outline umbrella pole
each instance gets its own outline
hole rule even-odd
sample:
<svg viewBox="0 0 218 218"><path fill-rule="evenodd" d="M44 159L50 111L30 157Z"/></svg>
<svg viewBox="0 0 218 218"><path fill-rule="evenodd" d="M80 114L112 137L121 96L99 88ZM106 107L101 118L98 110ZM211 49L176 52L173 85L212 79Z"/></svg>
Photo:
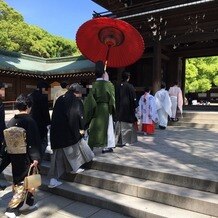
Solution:
<svg viewBox="0 0 218 218"><path fill-rule="evenodd" d="M106 59L104 66L104 71L106 72L107 65L107 61Z"/></svg>
<svg viewBox="0 0 218 218"><path fill-rule="evenodd" d="M104 71L106 72L107 65L108 61L109 54L111 46L109 45L107 49L106 59L104 67Z"/></svg>

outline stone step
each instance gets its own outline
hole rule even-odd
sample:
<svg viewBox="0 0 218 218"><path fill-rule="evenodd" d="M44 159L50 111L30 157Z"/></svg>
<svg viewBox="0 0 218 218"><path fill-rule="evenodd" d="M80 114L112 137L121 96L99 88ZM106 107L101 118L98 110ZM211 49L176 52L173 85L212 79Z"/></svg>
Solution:
<svg viewBox="0 0 218 218"><path fill-rule="evenodd" d="M86 176L93 173L88 170L80 174L67 174L65 177L68 181L63 181L63 185L53 189L48 189L47 185L49 181L46 176L42 176L43 181L42 185L40 189L51 192L58 195L68 198L76 200L94 205L117 212L130 216L135 217L146 217L150 218L165 217L177 217L204 218L212 216L204 214L187 210L164 204L140 198L143 196L147 196L151 195L151 189L147 193L141 191L143 187L139 185L137 193L139 193L137 197L115 192L97 188L90 186L91 182L88 186L83 184L69 181L78 178L79 181L81 176ZM11 182L11 170L7 170L4 173L4 177ZM129 185L130 184L126 185L122 188L120 185L121 190L125 190L129 192L128 188L132 188L133 184ZM164 198L162 193L156 192L156 198ZM48 166L44 166L40 173L46 173ZM120 177L124 179L126 178L121 175L115 175L117 176L112 179L116 182L116 177ZM110 186L110 180L102 181L99 183L109 183ZM199 202L202 207L206 207L203 202ZM93 181L96 181L95 177L90 175ZM131 182L136 181L135 178L130 178ZM189 199L186 203L191 205ZM199 196L196 195L195 197L202 197L200 193ZM170 198L174 195L171 193L169 197ZM165 199L165 203L170 200ZM128 183L127 179L124 183ZM151 181L147 181L151 185ZM161 184L162 188L165 184ZM175 196L174 198L175 202L176 200ZM107 175L109 176L109 172Z"/></svg>
<svg viewBox="0 0 218 218"><path fill-rule="evenodd" d="M73 181L78 183L97 187L124 194L146 199L173 206L201 213L212 215L218 214L218 198L216 194L218 185L217 181L209 180L201 178L197 178L180 175L172 174L137 168L104 162L99 161L93 161L90 167L93 168L77 175L69 174L64 178L69 181ZM44 173L47 173L48 167L44 165ZM206 192L194 190L194 189L204 190Z"/></svg>
<svg viewBox="0 0 218 218"><path fill-rule="evenodd" d="M183 105L183 107L184 113L186 111L190 112L188 111L195 111L193 112L197 111L202 112L202 111L206 111L211 112L209 111L218 112L218 106L217 104L215 105Z"/></svg>
<svg viewBox="0 0 218 218"><path fill-rule="evenodd" d="M201 122L194 120L196 121L189 121L191 122L182 121L182 120L178 122L171 122L170 121L169 126L175 126L190 127L196 128L209 129L218 129L218 122L216 123L210 123L205 120L205 123L201 121ZM210 122L212 122L211 120Z"/></svg>
<svg viewBox="0 0 218 218"><path fill-rule="evenodd" d="M217 194L218 192L218 180L217 182L216 176L210 178L206 175L205 177L192 175L193 176L183 174L178 171L177 173L173 173L165 172L160 170L158 171L152 170L143 166L143 167L138 166L134 167L126 165L122 165L118 163L114 163L108 162L105 160L96 160L91 163L90 168L93 169L101 171L113 173L132 177L141 179L154 181L188 188L198 190L209 192Z"/></svg>
<svg viewBox="0 0 218 218"><path fill-rule="evenodd" d="M189 210L208 215L215 216L218 214L218 195L211 193L176 186L148 180L140 179L122 175L95 170L87 170L80 174L69 176L68 175L68 179L77 183L93 186L99 188L108 190L132 196L165 204L188 210Z"/></svg>
<svg viewBox="0 0 218 218"><path fill-rule="evenodd" d="M213 121L217 123L218 123L218 112L187 112L189 113L185 112L187 113L183 113L182 118L180 115L180 120L183 120L184 119L189 121L190 118L190 121L195 120L206 120L210 122L212 121L213 123Z"/></svg>
<svg viewBox="0 0 218 218"><path fill-rule="evenodd" d="M171 218L211 218L211 216L178 208L171 206L147 200L110 191L82 184L70 182L66 182L64 181L62 185L52 189L47 188L48 180L43 176L43 183L40 189L71 199L94 205L103 208L111 210L129 216L139 218L162 218L166 217Z"/></svg>
<svg viewBox="0 0 218 218"><path fill-rule="evenodd" d="M196 118L192 117L182 117L184 118L180 118L179 121L181 121L185 122L183 121L191 122L195 121L194 122L198 121L196 122L209 123L214 123L218 124L218 117L214 118L216 117L209 117L211 118L204 117L200 117Z"/></svg>
<svg viewBox="0 0 218 218"><path fill-rule="evenodd" d="M200 119L206 119L211 120L215 119L213 120L218 120L218 112L184 112L183 114L183 118L187 118Z"/></svg>
<svg viewBox="0 0 218 218"><path fill-rule="evenodd" d="M179 117L179 122L169 122L168 125L171 126L177 126L190 127L208 129L218 129L218 112L210 111L184 111L183 116L184 117Z"/></svg>

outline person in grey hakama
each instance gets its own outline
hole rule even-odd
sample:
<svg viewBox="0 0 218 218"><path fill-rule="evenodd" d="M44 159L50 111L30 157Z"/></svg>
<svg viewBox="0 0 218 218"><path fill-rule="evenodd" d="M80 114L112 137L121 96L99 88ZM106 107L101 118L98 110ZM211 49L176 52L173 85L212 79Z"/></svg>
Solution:
<svg viewBox="0 0 218 218"><path fill-rule="evenodd" d="M132 84L128 83L128 82L130 78L130 73L128 72L123 72L122 77L122 83L117 86L116 89L116 117L117 121L115 130L116 140L116 144L122 146L129 144L131 144L137 142L137 136L135 128L133 124L137 121L137 119L135 115L136 109L138 105L136 99L136 95L135 90Z"/></svg>
<svg viewBox="0 0 218 218"><path fill-rule="evenodd" d="M87 143L83 138L84 130L83 116L84 110L82 101L78 98L81 94L81 86L78 84L72 84L66 94L59 97L56 102L54 107L52 116L50 137L51 143L51 148L53 152L51 159L51 164L48 176L50 180L49 188L53 188L63 183L57 180L57 179L65 173L73 172L76 173L84 171L81 167L84 163L89 162L93 159L94 155Z"/></svg>

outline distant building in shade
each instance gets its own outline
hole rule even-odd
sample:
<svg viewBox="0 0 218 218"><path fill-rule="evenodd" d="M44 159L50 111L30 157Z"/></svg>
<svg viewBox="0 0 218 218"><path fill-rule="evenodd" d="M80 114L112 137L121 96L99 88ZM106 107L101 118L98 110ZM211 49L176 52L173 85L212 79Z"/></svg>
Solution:
<svg viewBox="0 0 218 218"><path fill-rule="evenodd" d="M0 50L0 82L4 82L6 86L5 95L5 101L14 101L20 93L25 93L27 94L36 88L37 81L42 79L46 80L51 86L49 98L52 99L52 90L58 88L60 82L64 80L70 82L68 83L77 82L84 84L82 85L91 84L95 77L94 70L95 64L81 56L77 57L73 57L71 56L67 57L53 58L42 58L38 57L15 52Z"/></svg>

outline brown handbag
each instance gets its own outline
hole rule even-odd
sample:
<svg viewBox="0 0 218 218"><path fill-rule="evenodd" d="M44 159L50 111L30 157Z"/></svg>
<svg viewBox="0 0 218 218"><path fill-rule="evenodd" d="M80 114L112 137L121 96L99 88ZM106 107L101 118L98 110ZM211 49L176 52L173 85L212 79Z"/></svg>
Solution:
<svg viewBox="0 0 218 218"><path fill-rule="evenodd" d="M25 178L24 181L24 185L25 189L33 189L38 188L41 184L41 175L40 175L37 167L33 166L29 168L28 174ZM30 174L32 170L33 168L33 173L31 176Z"/></svg>

